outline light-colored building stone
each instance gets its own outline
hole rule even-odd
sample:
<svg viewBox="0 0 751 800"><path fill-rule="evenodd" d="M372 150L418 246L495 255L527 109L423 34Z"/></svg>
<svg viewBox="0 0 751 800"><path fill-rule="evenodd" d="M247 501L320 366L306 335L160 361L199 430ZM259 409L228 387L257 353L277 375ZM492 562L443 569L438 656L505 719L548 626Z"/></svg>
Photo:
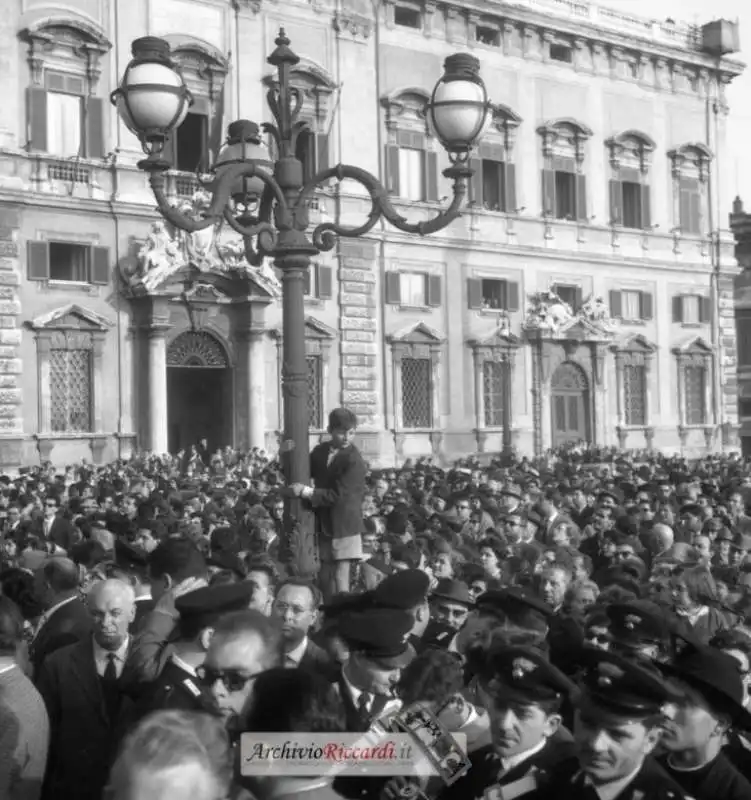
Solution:
<svg viewBox="0 0 751 800"><path fill-rule="evenodd" d="M527 0L523 3L390 0L159 0L72 0L63 8L38 0L24 0L0 17L0 81L5 104L0 119L0 461L7 466L36 461L107 460L140 449L180 448L205 435L213 446L229 443L275 449L281 424L281 307L268 269L228 268L224 256L238 245L225 234L199 241L155 228L155 203L137 163L143 154L107 99L129 61L131 40L148 34L168 38L197 101L167 154L179 169L167 181L175 202L191 200L198 186L191 172L207 165L231 119L270 120L264 93L272 74L266 60L282 26L302 60L294 72L312 134L302 145L308 170L340 162L354 164L379 175L398 211L413 220L429 219L448 203L447 159L426 127L423 109L447 55L458 50L477 54L492 103L492 120L472 163L476 170L467 213L441 233L423 238L397 233L386 224L315 259L306 303L313 431L321 431L328 410L343 403L358 412L367 457L385 464L426 454L441 458L511 446L530 453L580 439L599 444L697 453L736 445L737 434L732 235L724 229L729 211L725 87L743 68L735 61L706 52L697 27L640 19L585 2ZM310 210L311 222L362 223L371 203L362 191L351 183L323 188ZM151 237L151 252L164 253L169 236L174 259L144 282L143 244Z"/></svg>

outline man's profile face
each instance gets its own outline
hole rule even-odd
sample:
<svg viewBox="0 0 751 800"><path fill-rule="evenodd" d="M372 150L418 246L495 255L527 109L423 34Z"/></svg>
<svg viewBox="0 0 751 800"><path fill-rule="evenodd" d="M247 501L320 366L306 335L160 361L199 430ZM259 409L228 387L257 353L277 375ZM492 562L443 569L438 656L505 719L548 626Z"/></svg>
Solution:
<svg viewBox="0 0 751 800"><path fill-rule="evenodd" d="M267 667L266 648L260 636L252 632L230 637L215 635L212 640L203 665L205 677L204 684L209 691L223 716L228 717L241 714L246 708L251 696L255 677Z"/></svg>
<svg viewBox="0 0 751 800"><path fill-rule="evenodd" d="M247 576L246 581L253 585L253 591L248 608L260 611L261 613L268 614L270 610L273 594L269 576L265 571L255 570L251 570Z"/></svg>

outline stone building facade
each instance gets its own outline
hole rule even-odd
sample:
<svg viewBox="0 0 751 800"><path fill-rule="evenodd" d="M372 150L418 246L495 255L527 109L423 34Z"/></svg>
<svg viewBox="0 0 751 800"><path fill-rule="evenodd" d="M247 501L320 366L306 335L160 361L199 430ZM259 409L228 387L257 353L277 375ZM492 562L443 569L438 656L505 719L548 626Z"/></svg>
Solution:
<svg viewBox="0 0 751 800"><path fill-rule="evenodd" d="M208 169L231 119L269 120L264 91L273 77L266 61L281 26L301 59L292 76L303 92L302 116L311 126L298 148L307 172L342 161L378 174L399 212L416 221L434 216L452 191L442 172L449 162L426 126L424 107L448 53L468 50L478 55L492 104L491 121L473 160L474 174L467 213L443 232L423 239L382 226L315 259L308 281L306 307L311 433L322 434L328 410L343 403L359 413L362 448L374 464L427 455L440 459L513 447L528 454L575 441L696 453L735 446L737 437L732 235L722 227L728 218L725 87L742 69L736 61L707 53L696 27L645 20L585 2L436 2L432 0L132 0L71 0L63 9L45 0L24 0L0 18L0 83L5 101L0 123L0 459L4 467L48 459L56 463L125 457L135 449L174 450L205 436L211 445L276 448L281 424L281 305L272 268L250 268L226 230L189 238L158 224L146 176L136 168L141 149L107 101L130 57L130 41L146 34L168 38L196 101L167 152L175 167L167 179L174 203L198 203L196 172ZM310 208L311 221L362 222L370 204L357 185L323 186Z"/></svg>

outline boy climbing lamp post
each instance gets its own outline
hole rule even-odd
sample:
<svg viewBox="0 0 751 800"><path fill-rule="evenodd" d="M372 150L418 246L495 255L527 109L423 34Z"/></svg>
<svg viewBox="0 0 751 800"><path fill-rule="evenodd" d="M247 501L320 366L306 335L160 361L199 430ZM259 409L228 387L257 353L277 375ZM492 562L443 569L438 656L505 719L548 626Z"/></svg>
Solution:
<svg viewBox="0 0 751 800"><path fill-rule="evenodd" d="M397 212L382 182L360 167L341 164L322 170L305 182L302 163L295 155L297 138L307 130L307 123L298 120L302 97L299 90L290 84L291 70L299 61L282 29L267 62L277 69L277 80L266 96L273 121L260 127L273 138L278 156L273 162L261 141L259 126L244 119L229 124L227 140L203 186L211 198L208 208L193 216L171 205L165 192L165 172L173 166L164 159L165 146L194 101L164 39L145 37L132 42L133 57L111 99L127 127L138 136L147 157L138 164L148 175L160 214L177 229L193 232L226 223L243 237L247 262L256 267L269 257L282 276L284 433L283 441L285 476L288 483L309 484L308 408L304 318L304 283L312 257L334 248L337 236L359 237L368 233L383 218L400 230L422 236L442 230L459 217L472 173L468 166L470 151L486 124L489 107L486 89L479 74L479 60L470 54L455 54L445 59L444 74L437 83L426 109L432 130L448 154L451 164L443 173L454 184L451 205L427 221L411 223ZM309 234L308 208L318 186L332 179L357 181L368 191L372 205L366 220L357 227L324 221ZM290 498L285 514L285 540L282 544L283 560L301 574L310 574L315 568L315 541L311 514L298 498Z"/></svg>

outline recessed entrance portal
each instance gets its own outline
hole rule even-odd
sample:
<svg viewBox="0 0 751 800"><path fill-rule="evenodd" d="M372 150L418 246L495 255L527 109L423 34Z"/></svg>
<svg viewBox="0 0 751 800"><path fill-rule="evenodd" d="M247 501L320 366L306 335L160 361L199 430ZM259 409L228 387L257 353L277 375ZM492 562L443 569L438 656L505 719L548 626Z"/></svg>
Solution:
<svg viewBox="0 0 751 800"><path fill-rule="evenodd" d="M589 394L587 378L579 366L571 362L564 362L555 371L551 380L552 442L553 447L581 441L590 442Z"/></svg>
<svg viewBox="0 0 751 800"><path fill-rule="evenodd" d="M173 453L197 443L203 438L207 439L208 449L212 453L218 448L231 444L233 431L232 372L225 349L216 337L205 331L189 331L181 334L172 341L167 351L168 417L169 449Z"/></svg>

